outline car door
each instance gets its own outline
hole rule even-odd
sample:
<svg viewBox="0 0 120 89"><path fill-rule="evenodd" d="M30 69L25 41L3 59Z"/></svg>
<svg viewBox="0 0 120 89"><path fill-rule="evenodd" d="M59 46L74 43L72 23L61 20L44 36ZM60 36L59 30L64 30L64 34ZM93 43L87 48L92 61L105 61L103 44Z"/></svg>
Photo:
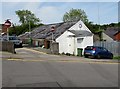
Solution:
<svg viewBox="0 0 120 89"><path fill-rule="evenodd" d="M102 48L103 52L103 56L104 58L108 58L109 57L109 53L107 49L106 48Z"/></svg>

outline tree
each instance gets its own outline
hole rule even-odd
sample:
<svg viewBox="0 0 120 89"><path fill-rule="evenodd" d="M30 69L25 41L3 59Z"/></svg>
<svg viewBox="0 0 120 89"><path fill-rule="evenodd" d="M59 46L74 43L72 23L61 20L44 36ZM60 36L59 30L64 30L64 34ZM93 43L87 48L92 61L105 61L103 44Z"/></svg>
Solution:
<svg viewBox="0 0 120 89"><path fill-rule="evenodd" d="M77 21L81 20L86 23L88 22L87 16L85 12L83 11L85 10L77 9L73 9L73 7L70 11L65 13L63 17L63 21L65 22L70 21Z"/></svg>
<svg viewBox="0 0 120 89"><path fill-rule="evenodd" d="M20 20L18 21L22 23L22 25L27 24L29 24L29 22L33 24L38 24L36 23L40 22L39 18L36 17L31 11L27 10L20 10L16 11L16 13L18 16Z"/></svg>

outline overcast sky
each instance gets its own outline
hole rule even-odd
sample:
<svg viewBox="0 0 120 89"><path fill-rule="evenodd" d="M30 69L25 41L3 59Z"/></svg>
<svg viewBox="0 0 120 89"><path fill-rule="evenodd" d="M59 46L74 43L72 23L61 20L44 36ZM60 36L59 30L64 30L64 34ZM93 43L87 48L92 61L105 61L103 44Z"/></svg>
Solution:
<svg viewBox="0 0 120 89"><path fill-rule="evenodd" d="M19 24L19 19L17 15L16 16L15 11L20 10L29 10L33 12L36 16L36 17L40 18L41 21L42 19L42 23L46 24L57 23L62 22L63 15L71 9L73 8L76 9L81 9L85 11L88 17L89 21L91 21L98 24L102 24L117 23L118 21L118 0L100 0L100 2L99 2L96 0L87 0L83 2L82 1L84 0L63 0L62 2L62 0L58 2L57 0L42 0L42 2L38 2L41 0L34 0L34 2L31 0L2 0L1 4L0 2L0 7L2 8L0 14L0 18L2 18L0 22L1 23L5 23L3 22L7 19L11 19L11 22L18 24Z"/></svg>

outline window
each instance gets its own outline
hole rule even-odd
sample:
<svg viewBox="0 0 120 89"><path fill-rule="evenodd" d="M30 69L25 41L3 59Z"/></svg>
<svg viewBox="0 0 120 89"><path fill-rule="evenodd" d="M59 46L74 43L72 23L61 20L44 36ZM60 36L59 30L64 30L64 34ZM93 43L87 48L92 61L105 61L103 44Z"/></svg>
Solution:
<svg viewBox="0 0 120 89"><path fill-rule="evenodd" d="M81 43L83 40L83 38L78 38L77 41L77 43Z"/></svg>

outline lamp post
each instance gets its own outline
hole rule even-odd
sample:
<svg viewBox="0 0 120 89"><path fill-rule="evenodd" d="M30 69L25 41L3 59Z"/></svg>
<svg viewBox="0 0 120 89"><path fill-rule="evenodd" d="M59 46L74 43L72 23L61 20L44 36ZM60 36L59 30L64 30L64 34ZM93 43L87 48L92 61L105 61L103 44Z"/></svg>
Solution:
<svg viewBox="0 0 120 89"><path fill-rule="evenodd" d="M31 32L31 28L30 19L29 21L29 38L30 36L29 43L31 47L32 45L32 41Z"/></svg>
<svg viewBox="0 0 120 89"><path fill-rule="evenodd" d="M51 27L52 37L51 47L51 51L53 54L53 48L54 36L53 32L55 31L55 27L53 26Z"/></svg>
<svg viewBox="0 0 120 89"><path fill-rule="evenodd" d="M7 29L6 34L7 32L7 41L9 41L9 32L8 28L11 26L11 22L9 20L11 19L7 19L4 24L4 25Z"/></svg>
<svg viewBox="0 0 120 89"><path fill-rule="evenodd" d="M54 38L53 33L55 31L55 27L53 26L51 27L52 37L52 44L54 42Z"/></svg>

